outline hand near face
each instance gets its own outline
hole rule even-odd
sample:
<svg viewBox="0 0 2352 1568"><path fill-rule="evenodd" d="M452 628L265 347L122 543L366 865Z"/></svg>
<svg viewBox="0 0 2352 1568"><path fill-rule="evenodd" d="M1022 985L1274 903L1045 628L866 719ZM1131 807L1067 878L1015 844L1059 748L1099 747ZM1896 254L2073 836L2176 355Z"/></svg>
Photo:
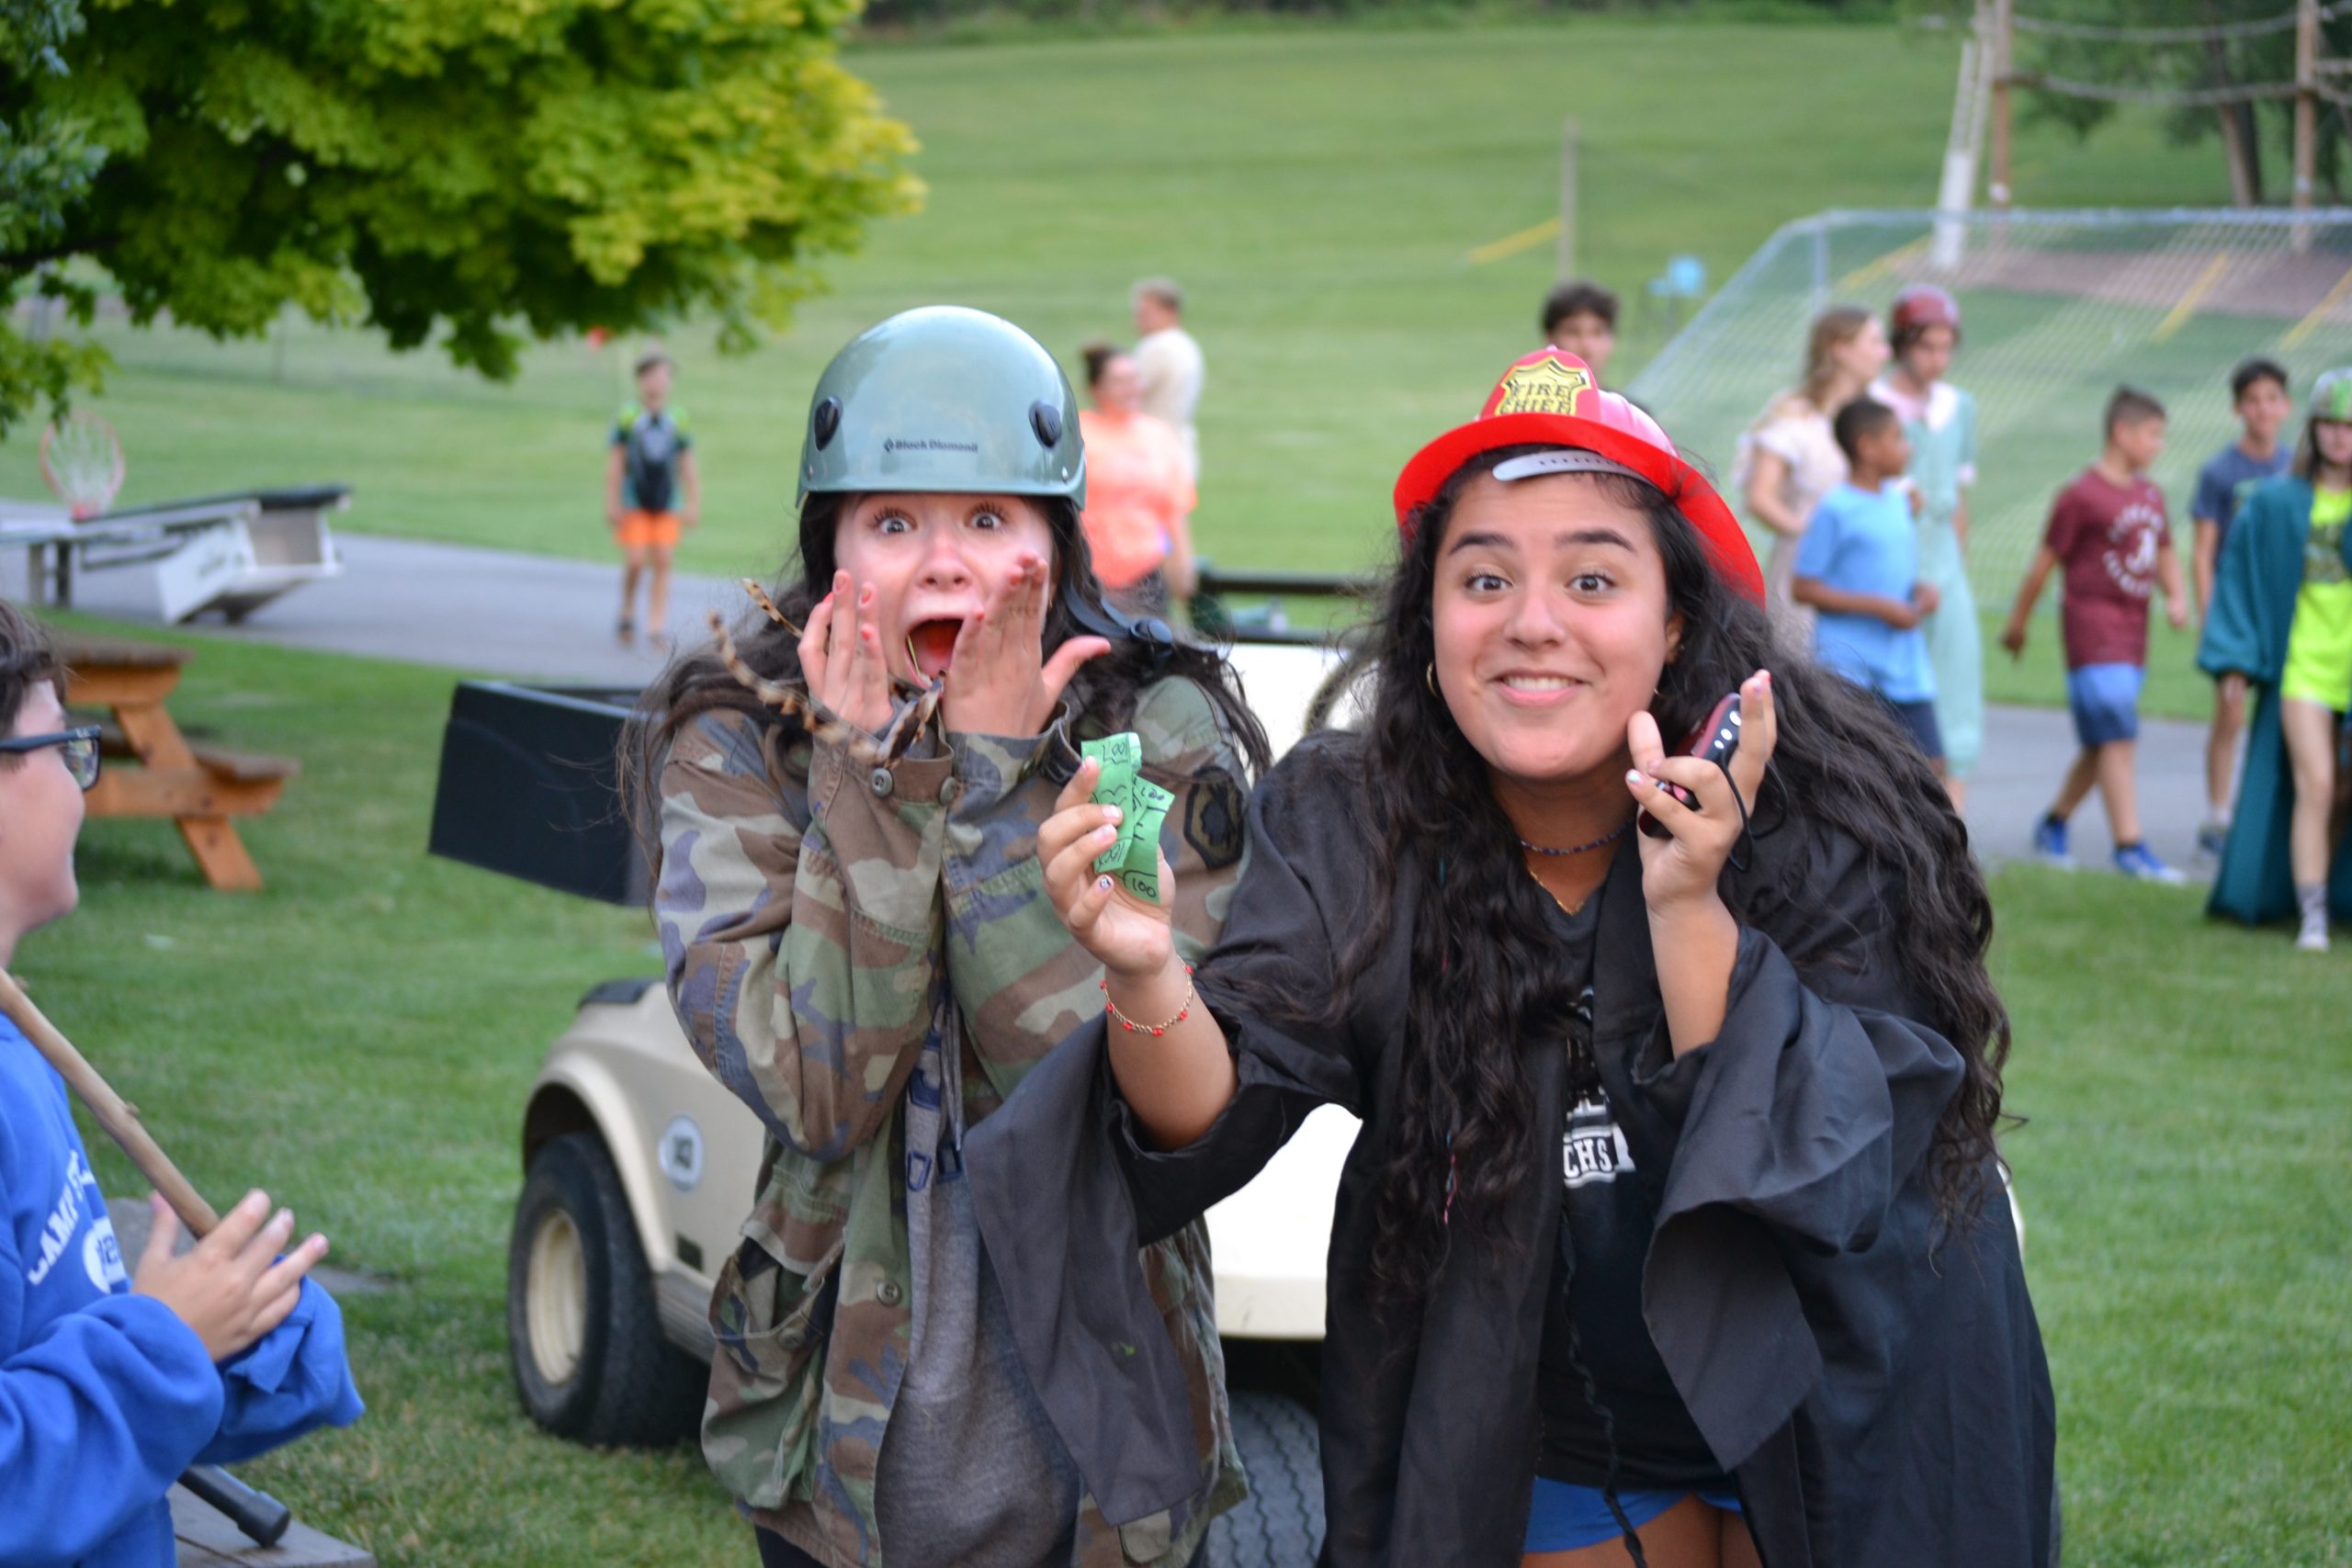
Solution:
<svg viewBox="0 0 2352 1568"><path fill-rule="evenodd" d="M836 571L831 591L812 609L798 647L802 669L812 695L830 711L869 733L878 733L888 722L891 707L886 660L874 612L876 591L870 583L857 588L847 571Z"/></svg>
<svg viewBox="0 0 2352 1568"><path fill-rule="evenodd" d="M1741 685L1741 740L1727 767L1694 757L1668 755L1654 716L1645 709L1635 714L1628 724L1628 742L1634 766L1625 779L1636 804L1669 831L1667 839L1639 835L1645 900L1654 915L1692 908L1717 898L1718 879L1742 835L1742 805L1751 814L1778 737L1770 671L1758 671ZM1697 797L1695 810L1660 784L1675 784Z"/></svg>
<svg viewBox="0 0 2352 1568"><path fill-rule="evenodd" d="M1046 614L1050 599L1050 567L1035 555L1024 555L976 616L967 619L956 637L940 705L949 731L1010 737L1026 737L1040 734L1056 711L1064 689L1083 663L1110 650L1110 642L1098 637L1070 637L1047 659L1041 648Z"/></svg>
<svg viewBox="0 0 2352 1568"><path fill-rule="evenodd" d="M1091 797L1101 773L1101 764L1090 757L1060 794L1054 813L1038 829L1037 849L1047 892L1057 915L1080 946L1114 976L1142 978L1160 974L1173 954L1171 908L1174 893L1172 870L1162 853L1158 866L1162 903L1149 906L1129 893L1119 878L1096 873L1093 863L1116 841L1117 808L1095 804Z"/></svg>

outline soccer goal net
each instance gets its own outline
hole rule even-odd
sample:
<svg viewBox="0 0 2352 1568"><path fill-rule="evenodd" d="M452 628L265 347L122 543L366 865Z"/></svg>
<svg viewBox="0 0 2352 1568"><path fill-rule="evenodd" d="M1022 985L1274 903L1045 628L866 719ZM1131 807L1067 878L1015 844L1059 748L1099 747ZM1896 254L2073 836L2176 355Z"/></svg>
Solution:
<svg viewBox="0 0 2352 1568"><path fill-rule="evenodd" d="M2227 380L2239 360L2263 354L2289 367L2297 403L2320 370L2352 361L2352 209L2301 213L2262 211L1829 212L1786 225L1723 287L1626 389L1727 486L1739 437L1776 392L1799 381L1811 318L1834 303L1884 310L1900 287L1928 280L1950 288L1962 307L1964 335L1950 378L1978 400L1980 479L1971 496L1971 575L1982 604L2006 605L2038 540L2053 494L2099 452L2101 411L2115 387L2127 384L2157 396L2170 413L2166 448L2153 476L2164 490L2185 552L2197 468L2237 435Z"/></svg>

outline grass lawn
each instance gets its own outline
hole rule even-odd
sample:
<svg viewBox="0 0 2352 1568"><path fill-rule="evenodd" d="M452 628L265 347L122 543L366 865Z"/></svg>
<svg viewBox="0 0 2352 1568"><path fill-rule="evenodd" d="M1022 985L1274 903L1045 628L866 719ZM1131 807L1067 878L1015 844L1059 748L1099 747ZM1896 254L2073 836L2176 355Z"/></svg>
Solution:
<svg viewBox="0 0 2352 1568"><path fill-rule="evenodd" d="M1698 254L1719 281L1783 221L1828 207L1923 206L1933 200L1956 72L1958 38L1887 26L1702 24L1566 15L1551 25L1420 32L1325 27L965 48L865 48L854 61L922 138L927 209L876 230L865 254L828 265L836 292L806 306L796 332L749 359L720 360L693 328L673 339L710 486L707 522L684 550L694 570L764 570L780 558L807 392L819 367L851 333L899 308L947 299L1000 310L1028 326L1069 364L1087 337L1127 334L1126 288L1140 274L1167 271L1186 283L1212 377L1202 412L1204 548L1233 565L1354 569L1384 544L1387 489L1401 460L1427 435L1471 412L1500 365L1528 346L1555 259L1548 242L1480 266L1466 254L1555 215L1562 117L1578 117L1583 137L1578 264L1628 298L1620 381L1664 340L1668 322L1642 305L1645 285L1676 252ZM99 406L120 428L130 457L129 499L153 499L264 482L344 479L359 487L346 526L591 557L603 553L600 444L616 402L620 353L568 343L536 349L514 386L484 386L427 355L390 356L368 335L288 325L277 341L221 346L191 333L107 331L122 367ZM2222 163L2209 147L2170 144L2154 115L2130 112L2088 143L2042 122L2020 128L2018 185L2033 205L2155 206L2222 200ZM28 438L0 446L0 493L40 492Z"/></svg>
<svg viewBox="0 0 2352 1568"><path fill-rule="evenodd" d="M82 913L24 945L19 968L55 1018L143 1110L159 1137L217 1202L260 1182L336 1240L335 1261L384 1277L393 1288L345 1303L368 1420L253 1466L248 1473L320 1526L369 1545L388 1565L747 1562L751 1547L692 1453L590 1453L541 1436L519 1416L505 1372L503 1297L519 1110L541 1051L590 983L657 968L642 919L427 858L423 852L448 671L202 640L175 712L235 745L300 754L306 769L277 811L245 830L270 889L247 899L205 892L167 827L101 821L85 831ZM2060 1393L2070 1563L2089 1567L2352 1563L2351 1202L2345 1194L2352 1112L2344 1019L2352 1015L2352 955L2294 954L2283 934L2209 926L2193 893L2016 868L1998 874L1996 966L2018 1023L2009 1103L2030 1121L2008 1140L2031 1227L2029 1258ZM103 1180L119 1195L137 1190L124 1162L92 1134Z"/></svg>
<svg viewBox="0 0 2352 1568"><path fill-rule="evenodd" d="M2208 924L2196 893L2019 866L1998 874L1996 968L2017 1024L2007 1104L2030 1120L2006 1141L2029 1222L2028 1262L2059 1398L2067 1562L2076 1568L2191 1564L2352 1563L2352 1204L2342 1181L2352 1155L2352 1075L2344 1021L2352 1008L2352 963L2294 953L2285 932Z"/></svg>

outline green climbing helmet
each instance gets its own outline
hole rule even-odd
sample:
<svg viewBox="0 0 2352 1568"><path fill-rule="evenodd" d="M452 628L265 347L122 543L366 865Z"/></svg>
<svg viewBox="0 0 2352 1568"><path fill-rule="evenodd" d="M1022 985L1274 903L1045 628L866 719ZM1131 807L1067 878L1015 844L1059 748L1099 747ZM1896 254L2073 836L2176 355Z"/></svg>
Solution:
<svg viewBox="0 0 2352 1568"><path fill-rule="evenodd" d="M2332 422L2352 422L2352 367L2340 367L2323 373L2314 383L2312 393L2310 418Z"/></svg>
<svg viewBox="0 0 2352 1568"><path fill-rule="evenodd" d="M1055 358L1026 332L994 315L963 307L934 306L902 311L858 335L837 355L820 378L809 408L798 472L797 506L815 493L972 492L1066 498L1084 507L1085 465L1074 391Z"/></svg>

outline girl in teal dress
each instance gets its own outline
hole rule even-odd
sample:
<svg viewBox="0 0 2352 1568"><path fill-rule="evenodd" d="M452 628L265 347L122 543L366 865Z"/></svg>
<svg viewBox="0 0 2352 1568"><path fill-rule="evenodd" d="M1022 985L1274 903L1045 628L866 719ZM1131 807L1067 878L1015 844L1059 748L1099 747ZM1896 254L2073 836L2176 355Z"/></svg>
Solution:
<svg viewBox="0 0 2352 1568"><path fill-rule="evenodd" d="M2244 682L2256 697L2235 813L2224 845L2209 909L2256 924L2291 915L2299 919L2298 947L2327 951L2330 916L2352 919L2352 837L2335 831L2334 814L2346 712L2352 707L2352 367L2324 375L2313 387L2311 413L2290 472L2255 490L2224 543L2199 656L2199 667L2218 680Z"/></svg>
<svg viewBox="0 0 2352 1568"><path fill-rule="evenodd" d="M1948 784L1956 809L1964 803L1964 788L1981 753L1984 729L1982 633L1965 564L1967 518L1964 491L1976 479L1976 413L1973 397L1943 380L1959 340L1960 312L1950 294L1934 285L1914 285L1897 293L1888 329L1895 364L1870 388L1871 397L1891 406L1904 418L1915 454L1908 473L1918 499L1920 578L1935 587L1939 606L1923 624L1936 682L1935 713L1946 752Z"/></svg>

